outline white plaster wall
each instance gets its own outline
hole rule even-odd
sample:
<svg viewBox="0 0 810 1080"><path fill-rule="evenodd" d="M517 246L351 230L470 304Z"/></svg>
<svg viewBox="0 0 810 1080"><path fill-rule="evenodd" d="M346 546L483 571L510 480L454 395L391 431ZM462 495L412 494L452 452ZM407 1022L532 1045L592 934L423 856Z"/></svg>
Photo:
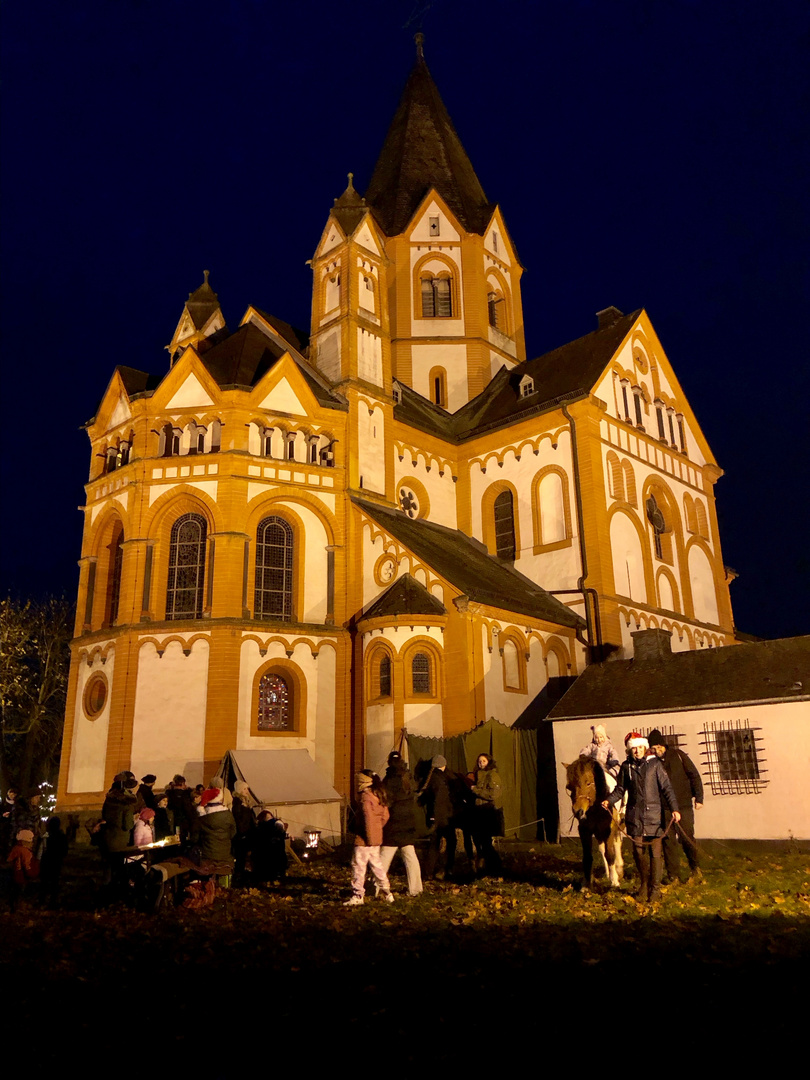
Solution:
<svg viewBox="0 0 810 1080"><path fill-rule="evenodd" d="M411 349L412 361L412 389L433 402L433 389L429 380L429 372L435 367L443 367L446 373L447 405L447 413L453 413L463 406L469 398L467 371L467 348L465 344L448 343L444 344L434 342L427 344L414 344ZM444 322L448 320L423 320L424 323Z"/></svg>
<svg viewBox="0 0 810 1080"><path fill-rule="evenodd" d="M417 704L405 704L404 709L404 723L410 733L426 737L439 738L443 736L443 729L442 706L439 702L428 706L424 706Z"/></svg>
<svg viewBox="0 0 810 1080"><path fill-rule="evenodd" d="M617 513L610 520L610 540L613 565L615 594L619 596L624 596L643 604L647 602L641 542L635 529L624 513Z"/></svg>
<svg viewBox="0 0 810 1080"><path fill-rule="evenodd" d="M381 346L381 337L367 331L361 327L357 327L357 334L358 374L360 378L379 386L383 384Z"/></svg>
<svg viewBox="0 0 810 1080"><path fill-rule="evenodd" d="M365 767L377 772L380 776L384 775L388 755L394 747L394 708L393 703L368 706L366 710L366 724Z"/></svg>
<svg viewBox="0 0 810 1080"><path fill-rule="evenodd" d="M448 463L444 471L444 477L440 476L440 467L436 460L419 452L416 468L412 464L412 460L407 453L402 463L395 452L395 468L397 496L401 485L407 487L407 479L412 478L418 479L427 491L430 504L428 517L430 521L453 529L457 528L456 505L456 487L452 478L452 465ZM432 467L427 472L426 463Z"/></svg>
<svg viewBox="0 0 810 1080"><path fill-rule="evenodd" d="M341 343L340 332L337 328L324 333L318 340L316 364L320 371L331 381L336 382L341 378Z"/></svg>
<svg viewBox="0 0 810 1080"><path fill-rule="evenodd" d="M185 657L181 641L169 641L161 658L152 642L144 643L139 650L133 731L131 769L138 777L150 771L158 776L158 786L163 786L178 772L185 776L190 786L203 781L203 769L209 653L209 642L199 638L191 646L190 655Z"/></svg>
<svg viewBox="0 0 810 1080"><path fill-rule="evenodd" d="M606 720L607 729L617 750L621 755L625 733L635 728L670 726L683 735L682 748L699 768L704 784L704 806L696 815L696 838L739 839L810 839L810 800L807 796L807 777L810 760L810 702L803 702L646 714ZM769 783L758 794L712 795L708 781L708 770L701 755L704 724L738 721L760 730L759 757ZM591 720L555 721L554 735L561 827L564 832L571 820L570 801L565 792L565 774L561 763L574 760L580 748L589 741ZM567 835L575 835L573 828Z"/></svg>
<svg viewBox="0 0 810 1080"><path fill-rule="evenodd" d="M361 401L358 405L358 463L363 488L381 493L385 492L385 421L382 409L376 406L370 415L367 407Z"/></svg>
<svg viewBox="0 0 810 1080"><path fill-rule="evenodd" d="M98 658L90 667L84 661L78 666L74 723L67 793L99 792L105 790L105 771L110 709L114 685L115 653L111 650L104 665ZM93 721L87 720L83 708L84 691L89 680L96 672L104 673L108 684L107 700L101 714Z"/></svg>
<svg viewBox="0 0 810 1080"><path fill-rule="evenodd" d="M240 653L237 749L272 749L305 748L327 777L334 780L334 704L336 696L335 674L336 666L334 650L330 647L322 647L317 659L313 657L310 645L299 641L293 648L292 638L287 641L273 641L268 644L266 655L262 657L256 640L244 639ZM288 735L251 735L253 680L259 668L276 659L290 660L299 667L306 682L307 694L305 725L303 731ZM293 655L288 658L285 651L292 647Z"/></svg>
<svg viewBox="0 0 810 1080"><path fill-rule="evenodd" d="M451 241L457 242L461 239L460 234L452 221L436 202L431 200L421 216L415 224L410 236L411 242L426 244L438 248L442 243L446 244ZM439 217L439 236L430 235L430 219L433 215Z"/></svg>
<svg viewBox="0 0 810 1080"><path fill-rule="evenodd" d="M326 548L329 542L325 527L317 514L307 506L296 502L281 502L272 504L274 508L286 506L302 520L306 539L305 545L304 592L302 617L305 622L323 623L326 617L327 603L327 553Z"/></svg>
<svg viewBox="0 0 810 1080"><path fill-rule="evenodd" d="M688 556L689 577L691 584L695 618L699 621L715 624L719 622L716 592L714 579L709 561L704 551L699 547L695 545L690 548Z"/></svg>

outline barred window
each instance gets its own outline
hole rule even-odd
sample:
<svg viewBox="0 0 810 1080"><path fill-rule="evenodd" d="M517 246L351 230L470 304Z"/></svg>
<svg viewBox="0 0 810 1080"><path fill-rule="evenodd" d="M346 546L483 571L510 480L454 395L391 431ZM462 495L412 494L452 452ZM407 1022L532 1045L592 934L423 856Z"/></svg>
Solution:
<svg viewBox="0 0 810 1080"><path fill-rule="evenodd" d="M432 690L431 685L431 667L429 657L424 653L419 652L413 657L412 666L412 691L414 695L419 694L431 694Z"/></svg>
<svg viewBox="0 0 810 1080"><path fill-rule="evenodd" d="M282 518L273 516L261 520L257 531L256 572L254 610L256 618L292 621L294 539L292 526Z"/></svg>
<svg viewBox="0 0 810 1080"><path fill-rule="evenodd" d="M207 536L207 522L201 515L189 513L179 518L172 527L171 536L166 607L166 618L170 620L202 618L203 609L205 566L205 552Z"/></svg>
<svg viewBox="0 0 810 1080"><path fill-rule="evenodd" d="M708 723L702 733L701 753L709 773L709 782L714 795L735 794L759 794L768 781L763 774L768 771L763 768L764 760L760 743L762 738L756 734L760 729L749 727L746 721Z"/></svg>
<svg viewBox="0 0 810 1080"><path fill-rule="evenodd" d="M262 676L259 684L258 731L294 731L292 686L283 678L274 672L269 672Z"/></svg>
<svg viewBox="0 0 810 1080"><path fill-rule="evenodd" d="M514 560L516 552L513 506L513 497L511 491L507 489L500 493L495 500L494 507L495 543L497 557L505 559Z"/></svg>

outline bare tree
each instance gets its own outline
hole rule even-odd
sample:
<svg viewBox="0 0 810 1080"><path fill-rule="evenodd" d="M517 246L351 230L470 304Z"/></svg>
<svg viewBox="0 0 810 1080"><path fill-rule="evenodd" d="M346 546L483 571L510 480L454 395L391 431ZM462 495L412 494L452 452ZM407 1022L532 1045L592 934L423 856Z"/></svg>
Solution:
<svg viewBox="0 0 810 1080"><path fill-rule="evenodd" d="M0 601L0 777L5 788L11 780L24 790L56 775L61 745L70 659L69 646L73 631L74 608L65 597L51 597L40 600L18 600L8 597Z"/></svg>

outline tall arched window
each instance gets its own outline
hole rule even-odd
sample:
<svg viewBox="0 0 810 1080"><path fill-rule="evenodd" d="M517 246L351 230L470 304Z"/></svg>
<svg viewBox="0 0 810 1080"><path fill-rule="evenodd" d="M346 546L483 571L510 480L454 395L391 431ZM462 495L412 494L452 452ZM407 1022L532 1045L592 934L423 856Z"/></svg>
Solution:
<svg viewBox="0 0 810 1080"><path fill-rule="evenodd" d="M268 672L260 678L257 726L259 731L294 731L293 687L291 683L275 672Z"/></svg>
<svg viewBox="0 0 810 1080"><path fill-rule="evenodd" d="M384 652L379 663L379 697L390 697L392 692L392 667L390 654Z"/></svg>
<svg viewBox="0 0 810 1080"><path fill-rule="evenodd" d="M451 282L449 276L433 277L426 276L421 279L422 311L422 318L429 318L452 317L452 305Z"/></svg>
<svg viewBox="0 0 810 1080"><path fill-rule="evenodd" d="M506 489L496 497L493 508L494 515L495 541L496 553L499 558L514 560L516 552L513 501L512 491Z"/></svg>
<svg viewBox="0 0 810 1080"><path fill-rule="evenodd" d="M203 611L207 525L205 518L197 514L190 513L182 516L173 525L171 535L166 605L166 618L170 620L201 618Z"/></svg>
<svg viewBox="0 0 810 1080"><path fill-rule="evenodd" d="M412 680L412 693L415 695L421 694L428 695L432 694L431 677L431 666L429 657L426 653L418 652L413 656L411 668Z"/></svg>
<svg viewBox="0 0 810 1080"><path fill-rule="evenodd" d="M105 622L109 625L115 625L118 614L123 557L124 529L119 527L113 535L110 547L110 553L106 617Z"/></svg>
<svg viewBox="0 0 810 1080"><path fill-rule="evenodd" d="M254 613L256 618L291 621L293 613L293 564L294 548L292 526L282 518L273 516L264 519L260 522L257 533Z"/></svg>

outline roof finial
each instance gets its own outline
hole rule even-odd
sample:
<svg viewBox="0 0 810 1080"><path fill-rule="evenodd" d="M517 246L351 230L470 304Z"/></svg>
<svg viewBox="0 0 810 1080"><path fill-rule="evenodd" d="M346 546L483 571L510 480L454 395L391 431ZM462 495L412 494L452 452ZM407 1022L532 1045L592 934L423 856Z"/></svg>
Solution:
<svg viewBox="0 0 810 1080"><path fill-rule="evenodd" d="M208 285L208 280L210 271L208 270L204 270L204 284Z"/></svg>
<svg viewBox="0 0 810 1080"><path fill-rule="evenodd" d="M421 31L414 35L414 39L416 46L417 60L422 61L424 60L424 51L423 47L424 43L424 35Z"/></svg>
<svg viewBox="0 0 810 1080"><path fill-rule="evenodd" d="M353 173L349 171L347 175L348 179L348 190L354 190L353 185Z"/></svg>

